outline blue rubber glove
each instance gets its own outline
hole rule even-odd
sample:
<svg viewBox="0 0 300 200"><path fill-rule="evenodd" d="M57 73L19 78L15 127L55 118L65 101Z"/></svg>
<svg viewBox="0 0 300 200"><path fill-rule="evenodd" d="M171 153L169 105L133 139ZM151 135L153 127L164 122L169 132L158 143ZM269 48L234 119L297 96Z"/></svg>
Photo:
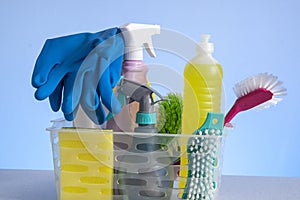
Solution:
<svg viewBox="0 0 300 200"><path fill-rule="evenodd" d="M32 84L37 90L35 93L35 99L42 100L49 97L50 104L53 111L57 111L61 108L67 120L73 120L77 109L80 103L85 112L95 123L100 124L105 121L105 113L103 109L102 104L113 113L118 113L121 109L121 105L113 93L112 89L119 81L121 73L124 49L124 42L121 34L119 28L113 28L96 33L83 33L57 38L47 40L36 62L32 78Z"/></svg>

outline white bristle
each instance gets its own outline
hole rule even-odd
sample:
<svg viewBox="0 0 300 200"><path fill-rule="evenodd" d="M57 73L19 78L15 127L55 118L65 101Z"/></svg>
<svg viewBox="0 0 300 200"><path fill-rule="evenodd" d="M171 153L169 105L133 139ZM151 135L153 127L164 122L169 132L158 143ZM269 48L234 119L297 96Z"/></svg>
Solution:
<svg viewBox="0 0 300 200"><path fill-rule="evenodd" d="M271 103L276 104L281 101L282 101L282 98L273 98L271 102Z"/></svg>
<svg viewBox="0 0 300 200"><path fill-rule="evenodd" d="M197 147L198 151L201 147L201 145L198 144Z"/></svg>
<svg viewBox="0 0 300 200"><path fill-rule="evenodd" d="M271 105L276 105L278 101L282 100L277 96L282 96L287 94L287 90L283 87L282 86L282 82L277 79L279 78L271 74L266 73L262 73L255 76L250 77L236 84L234 88L233 88L235 95L239 98L246 95L251 92L257 89L262 88L269 90L273 94L273 98L270 100L256 107L260 109L268 107Z"/></svg>
<svg viewBox="0 0 300 200"><path fill-rule="evenodd" d="M195 145L195 141L193 139L192 144L193 147Z"/></svg>
<svg viewBox="0 0 300 200"><path fill-rule="evenodd" d="M254 108L254 109L258 111L268 108L273 105L276 105L278 101L276 101L272 99L259 105Z"/></svg>
<svg viewBox="0 0 300 200"><path fill-rule="evenodd" d="M255 107L255 110L259 110L257 111L268 108L273 105L277 105L278 102L282 101L282 98L278 98L274 97L272 99L259 105Z"/></svg>
<svg viewBox="0 0 300 200"><path fill-rule="evenodd" d="M203 193L206 189L204 186L202 190L203 190Z"/></svg>
<svg viewBox="0 0 300 200"><path fill-rule="evenodd" d="M284 83L280 81L277 81L277 79L273 79L273 82L270 82L270 84L266 86L266 89L270 90L270 91L275 88L280 86Z"/></svg>
<svg viewBox="0 0 300 200"><path fill-rule="evenodd" d="M262 83L261 87L267 88L273 85L274 84L276 85L278 78L279 77L271 76L272 75L268 76L268 74L265 79L262 79L263 82Z"/></svg>
<svg viewBox="0 0 300 200"><path fill-rule="evenodd" d="M274 94L276 94L276 96L281 96L286 95L286 90L287 92L286 88L274 88L271 92Z"/></svg>

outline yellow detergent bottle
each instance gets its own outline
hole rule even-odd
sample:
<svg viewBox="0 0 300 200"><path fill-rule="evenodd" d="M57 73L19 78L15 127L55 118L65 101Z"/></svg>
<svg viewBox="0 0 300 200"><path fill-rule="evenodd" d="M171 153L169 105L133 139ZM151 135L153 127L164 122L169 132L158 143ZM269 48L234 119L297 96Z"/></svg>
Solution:
<svg viewBox="0 0 300 200"><path fill-rule="evenodd" d="M191 134L197 129L202 126L206 118L208 112L221 112L221 101L222 87L223 71L221 66L212 55L214 48L213 44L209 42L210 35L204 34L206 35L201 35L202 40L196 48L197 52L197 56L192 59L187 64L184 70L184 88L182 132L184 134Z"/></svg>
<svg viewBox="0 0 300 200"><path fill-rule="evenodd" d="M221 112L221 101L222 87L223 71L221 65L213 58L212 54L214 50L214 47L212 43L209 43L210 35L204 34L206 35L201 35L202 41L196 46L197 55L187 63L184 72L184 90L182 122L182 134L192 134L196 130L201 127L205 120L208 112ZM185 152L183 150L181 158L181 165L183 166L188 163L187 157ZM187 169L181 167L180 174L183 177L187 177L188 173ZM181 188L185 188L185 180L179 183Z"/></svg>

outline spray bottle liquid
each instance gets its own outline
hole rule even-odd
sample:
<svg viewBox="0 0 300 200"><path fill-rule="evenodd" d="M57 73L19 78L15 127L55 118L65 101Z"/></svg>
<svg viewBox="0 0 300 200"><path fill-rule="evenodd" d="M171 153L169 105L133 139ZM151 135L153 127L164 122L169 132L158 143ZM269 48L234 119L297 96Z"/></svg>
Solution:
<svg viewBox="0 0 300 200"><path fill-rule="evenodd" d="M183 111L183 115L182 134L191 134L200 127L201 127L205 120L208 112L221 112L221 101L222 87L223 71L221 66L212 55L214 48L213 44L209 42L210 35L201 35L202 40L199 44L196 49L198 55L191 60L187 64L184 70L184 90Z"/></svg>
<svg viewBox="0 0 300 200"><path fill-rule="evenodd" d="M152 57L156 57L152 43L152 36L160 33L160 26L158 25L142 24L130 23L124 25L120 27L125 43L125 52L123 65L122 72L123 77L141 84L148 84L147 73L149 69L143 61L143 48L145 48L148 54ZM114 131L125 132L133 132L136 127L136 114L139 108L139 104L136 102L126 105L124 105L120 113L116 115L110 120L107 123L107 128Z"/></svg>

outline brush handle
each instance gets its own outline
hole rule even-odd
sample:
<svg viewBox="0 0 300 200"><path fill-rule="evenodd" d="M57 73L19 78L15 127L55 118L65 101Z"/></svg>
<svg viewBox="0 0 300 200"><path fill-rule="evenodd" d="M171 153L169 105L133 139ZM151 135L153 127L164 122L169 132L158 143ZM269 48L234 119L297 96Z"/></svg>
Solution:
<svg viewBox="0 0 300 200"><path fill-rule="evenodd" d="M224 121L224 126L229 123L230 123L231 120L235 117L238 112L240 112L240 110L238 106L237 105L237 100L226 115Z"/></svg>
<svg viewBox="0 0 300 200"><path fill-rule="evenodd" d="M224 125L225 125L231 121L234 116L238 113L242 111L245 111L255 107L272 99L273 95L274 94L270 91L264 88L259 88L255 90L250 92L244 96L239 97L235 102L231 109L230 110L227 114L224 121Z"/></svg>

